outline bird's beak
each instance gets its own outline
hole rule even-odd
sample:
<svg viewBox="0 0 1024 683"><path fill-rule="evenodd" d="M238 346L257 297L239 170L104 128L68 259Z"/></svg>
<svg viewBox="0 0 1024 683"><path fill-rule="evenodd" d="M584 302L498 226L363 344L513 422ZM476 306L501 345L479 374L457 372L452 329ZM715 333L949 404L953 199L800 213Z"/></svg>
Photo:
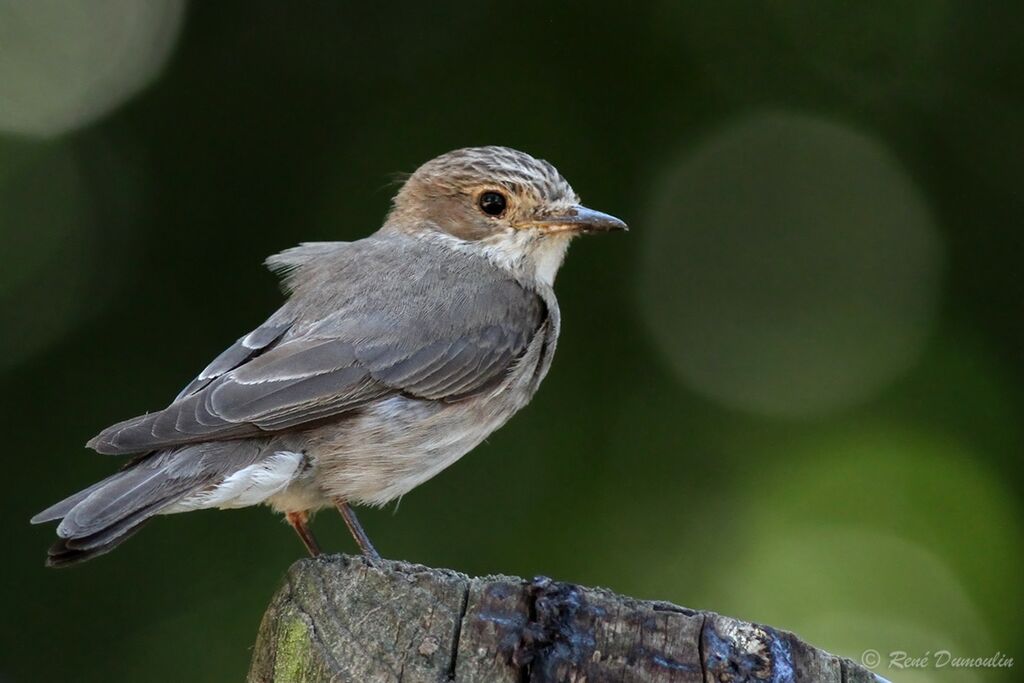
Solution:
<svg viewBox="0 0 1024 683"><path fill-rule="evenodd" d="M627 231L628 227L625 222L611 215L585 207L577 205L568 209L532 222L527 225L534 227L538 227L549 233L571 232L576 233L590 233L620 231Z"/></svg>

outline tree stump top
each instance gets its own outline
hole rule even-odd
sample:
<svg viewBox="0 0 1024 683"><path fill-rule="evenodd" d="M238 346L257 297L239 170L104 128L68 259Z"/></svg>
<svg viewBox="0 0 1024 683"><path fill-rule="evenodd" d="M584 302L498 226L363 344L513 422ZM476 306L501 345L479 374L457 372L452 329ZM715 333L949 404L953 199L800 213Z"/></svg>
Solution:
<svg viewBox="0 0 1024 683"><path fill-rule="evenodd" d="M602 681L695 683L817 681L828 683L864 683L884 680L853 662L812 647L789 632L661 602L638 600L607 591L538 577L531 581L505 576L471 578L453 571L387 561L379 568L370 567L362 559L339 555L295 562L263 617L248 678L250 683L435 681L532 683Z"/></svg>

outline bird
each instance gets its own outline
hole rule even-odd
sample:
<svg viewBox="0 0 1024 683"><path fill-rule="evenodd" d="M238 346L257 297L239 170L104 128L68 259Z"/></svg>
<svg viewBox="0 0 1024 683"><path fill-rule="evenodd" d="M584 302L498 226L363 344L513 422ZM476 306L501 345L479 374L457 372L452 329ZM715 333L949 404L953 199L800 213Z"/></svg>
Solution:
<svg viewBox="0 0 1024 683"><path fill-rule="evenodd" d="M407 177L393 198L382 227L367 237L349 242L306 242L267 258L266 265L281 277L286 298L279 310L220 354L164 408L112 425L86 443L96 453L130 457L119 471L38 513L31 523L57 522L57 540L47 552L47 565L61 568L110 552L156 516L209 508L229 509L263 504L284 515L312 557L321 550L308 524L312 513L335 506L369 564L382 561L351 506L381 506L397 499L456 462L528 404L549 370L559 335L560 312L553 285L569 244L577 235L628 230L622 219L583 206L576 192L552 164L509 147L486 146L457 149L426 162Z"/></svg>

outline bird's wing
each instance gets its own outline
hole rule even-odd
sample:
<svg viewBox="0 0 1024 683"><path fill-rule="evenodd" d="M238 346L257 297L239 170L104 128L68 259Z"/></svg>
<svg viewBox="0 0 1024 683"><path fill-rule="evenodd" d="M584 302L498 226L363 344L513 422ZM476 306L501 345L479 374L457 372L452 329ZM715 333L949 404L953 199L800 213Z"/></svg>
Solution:
<svg viewBox="0 0 1024 683"><path fill-rule="evenodd" d="M288 323L278 323L271 320L241 338L214 359L199 375L178 394L174 401L179 401L209 385L212 381L264 353L279 342L292 325Z"/></svg>
<svg viewBox="0 0 1024 683"><path fill-rule="evenodd" d="M261 328L226 351L166 409L114 425L95 437L88 445L101 453L118 454L134 453L205 441L247 437L289 429L347 412L381 397L399 393L428 399L454 401L475 394L500 380L526 348L545 320L546 309L540 297L511 280L492 277L481 282L463 281L427 289L391 277L384 280L377 291L357 298L293 338L274 328ZM246 349L263 342L259 350Z"/></svg>
<svg viewBox="0 0 1024 683"><path fill-rule="evenodd" d="M189 384L176 396L175 401L179 401L203 388L215 379L264 353L283 340L295 323L294 307L285 306L263 324L238 340L218 356ZM266 261L268 268L284 277L283 284L287 291L293 273L325 254L343 254L347 251L354 251L351 244L343 242L307 242L269 257Z"/></svg>

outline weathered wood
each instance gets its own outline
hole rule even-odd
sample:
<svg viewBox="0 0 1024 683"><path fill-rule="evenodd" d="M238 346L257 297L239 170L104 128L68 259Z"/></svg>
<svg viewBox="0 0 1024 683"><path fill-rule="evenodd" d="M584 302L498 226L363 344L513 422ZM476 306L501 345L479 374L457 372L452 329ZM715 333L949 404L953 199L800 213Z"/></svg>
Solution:
<svg viewBox="0 0 1024 683"><path fill-rule="evenodd" d="M881 680L858 665L807 645L791 633L660 602L641 601L606 591L538 578L531 581L501 576L480 578L398 562L386 562L377 570L359 558L333 556L296 562L265 614L257 639L248 680L252 683L439 681L516 683L577 682L737 683L741 681L856 683Z"/></svg>

